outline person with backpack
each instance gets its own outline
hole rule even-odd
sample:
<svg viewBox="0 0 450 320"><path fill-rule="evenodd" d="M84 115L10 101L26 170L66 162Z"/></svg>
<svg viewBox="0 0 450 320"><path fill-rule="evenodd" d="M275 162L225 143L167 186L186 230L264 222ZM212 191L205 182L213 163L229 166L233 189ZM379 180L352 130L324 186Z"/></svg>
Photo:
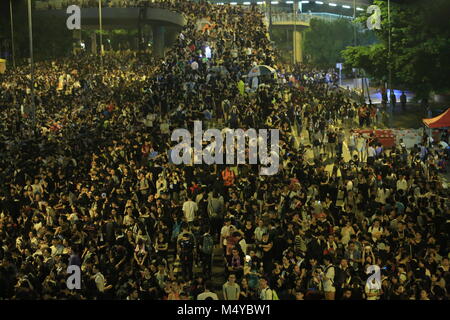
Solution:
<svg viewBox="0 0 450 320"><path fill-rule="evenodd" d="M201 244L200 248L201 256L201 260L202 268L204 276L208 279L210 279L212 275L211 271L212 269L213 250L214 248L214 240L208 229L203 235Z"/></svg>
<svg viewBox="0 0 450 320"><path fill-rule="evenodd" d="M224 198L216 191L211 192L208 197L207 211L210 222L212 229L212 233L217 239L221 228L223 224L223 214L225 207L224 202Z"/></svg>
<svg viewBox="0 0 450 320"><path fill-rule="evenodd" d="M182 225L183 225L183 221L179 220L177 216L175 214L174 219L174 221L171 234L171 242L174 244L178 243L178 238L180 234Z"/></svg>
<svg viewBox="0 0 450 320"><path fill-rule="evenodd" d="M263 300L279 300L277 293L269 287L268 283L269 283L267 278L261 278L260 281L260 288L261 290L260 295L260 299Z"/></svg>
<svg viewBox="0 0 450 320"><path fill-rule="evenodd" d="M327 300L335 300L335 294L336 290L335 285L335 276L336 274L334 265L333 265L331 260L332 260L330 256L324 256L323 261L324 261L325 269L323 273L321 275L323 285L323 289L326 301Z"/></svg>
<svg viewBox="0 0 450 320"><path fill-rule="evenodd" d="M185 232L186 233L182 233L181 239L178 241L179 255L181 265L182 277L186 280L192 280L193 276L193 272L194 252L195 244L192 237L189 233Z"/></svg>

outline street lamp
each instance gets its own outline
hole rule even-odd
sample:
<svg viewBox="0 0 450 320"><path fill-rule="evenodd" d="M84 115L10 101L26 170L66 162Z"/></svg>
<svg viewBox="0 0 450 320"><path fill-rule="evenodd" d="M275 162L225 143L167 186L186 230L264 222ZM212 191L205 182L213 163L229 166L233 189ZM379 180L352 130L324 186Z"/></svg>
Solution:
<svg viewBox="0 0 450 320"><path fill-rule="evenodd" d="M11 33L12 53L13 64L14 70L16 66L15 61L15 51L14 34L13 18L12 1L12 0L9 1L10 9L10 15Z"/></svg>
<svg viewBox="0 0 450 320"><path fill-rule="evenodd" d="M389 90L389 95L388 99L390 100L390 98L392 91L392 84L391 79L392 81L392 75L391 71L392 67L391 58L391 28L390 9L390 0L388 0L388 28L389 26L388 35L388 61L389 83L388 82Z"/></svg>
<svg viewBox="0 0 450 320"><path fill-rule="evenodd" d="M297 61L295 61L295 57L296 49L295 51L296 40L297 40L295 36L296 29L297 23L297 10L298 3L296 7L295 3L292 3L292 7L294 10L294 32L292 37L293 39L292 44L293 42L293 48L292 52L294 56L294 62L293 64L294 66ZM300 4L301 6L301 3Z"/></svg>
<svg viewBox="0 0 450 320"><path fill-rule="evenodd" d="M32 116L33 128L35 131L36 127L36 112L35 107L34 86L34 63L33 48L33 44L32 23L32 15L31 4L31 0L28 0L28 13L29 35L30 54L31 70L31 98L32 112L31 110Z"/></svg>
<svg viewBox="0 0 450 320"><path fill-rule="evenodd" d="M99 0L99 19L100 37L100 65L101 71L103 74L103 50L102 33L102 9L101 0Z"/></svg>

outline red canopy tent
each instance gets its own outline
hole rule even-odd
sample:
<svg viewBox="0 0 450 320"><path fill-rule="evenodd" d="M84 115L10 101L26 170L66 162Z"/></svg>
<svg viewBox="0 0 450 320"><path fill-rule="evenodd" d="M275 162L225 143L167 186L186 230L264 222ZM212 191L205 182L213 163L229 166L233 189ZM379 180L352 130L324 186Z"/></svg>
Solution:
<svg viewBox="0 0 450 320"><path fill-rule="evenodd" d="M450 108L446 110L446 111L439 115L433 118L427 118L423 119L423 123L429 128L441 128L450 127Z"/></svg>

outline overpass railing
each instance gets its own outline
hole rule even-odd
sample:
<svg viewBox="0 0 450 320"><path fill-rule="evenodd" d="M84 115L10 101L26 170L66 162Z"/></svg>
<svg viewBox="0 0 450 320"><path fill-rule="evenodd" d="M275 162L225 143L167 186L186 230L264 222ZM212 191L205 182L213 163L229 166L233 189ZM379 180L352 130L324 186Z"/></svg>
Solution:
<svg viewBox="0 0 450 320"><path fill-rule="evenodd" d="M93 8L98 7L98 0L38 0L33 2L35 10L64 9L71 5L77 5L82 8ZM101 0L102 7L107 8L119 8L136 7L145 6L158 7L158 5L163 5L163 1L147 0Z"/></svg>
<svg viewBox="0 0 450 320"><path fill-rule="evenodd" d="M283 12L284 13L272 13L272 23L283 22L287 22L291 21L304 22L309 23L311 19L315 18L324 19L322 20L332 21L338 19L348 19L350 20L354 18L349 16L345 16L329 13L301 13L299 14ZM269 19L269 13L266 12L266 18Z"/></svg>
<svg viewBox="0 0 450 320"><path fill-rule="evenodd" d="M277 14L272 14L272 22L277 22L294 21L305 22L309 23L311 19L310 15L303 14L285 13L275 13ZM265 15L268 17L268 14Z"/></svg>

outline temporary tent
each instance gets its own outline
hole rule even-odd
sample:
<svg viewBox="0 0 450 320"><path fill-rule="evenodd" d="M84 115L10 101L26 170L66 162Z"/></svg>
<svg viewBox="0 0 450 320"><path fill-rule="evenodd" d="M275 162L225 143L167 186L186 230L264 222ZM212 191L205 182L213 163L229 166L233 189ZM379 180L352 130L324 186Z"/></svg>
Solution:
<svg viewBox="0 0 450 320"><path fill-rule="evenodd" d="M433 118L427 118L423 119L423 123L429 128L441 128L450 127L450 108L446 110L446 111L439 115Z"/></svg>

